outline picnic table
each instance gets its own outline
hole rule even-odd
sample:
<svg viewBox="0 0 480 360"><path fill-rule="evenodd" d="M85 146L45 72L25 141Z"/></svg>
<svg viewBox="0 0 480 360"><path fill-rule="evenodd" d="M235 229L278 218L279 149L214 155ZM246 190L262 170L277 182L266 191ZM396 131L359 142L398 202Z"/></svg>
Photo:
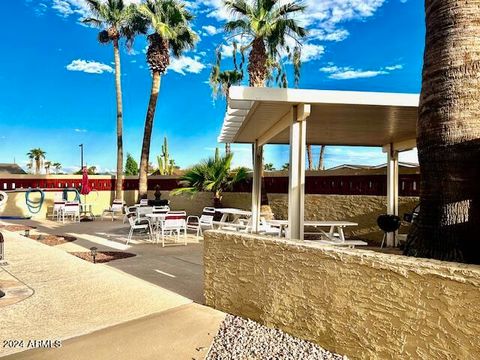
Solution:
<svg viewBox="0 0 480 360"><path fill-rule="evenodd" d="M216 208L215 211L222 214L221 220L212 222L214 225L218 226L218 229L223 230L229 230L238 231L247 229L251 228L251 224L252 212L250 211L233 208ZM259 214L262 216L267 215L264 213Z"/></svg>
<svg viewBox="0 0 480 360"><path fill-rule="evenodd" d="M367 243L363 241L357 240L352 240L346 241L344 233L344 229L348 227L358 226L358 223L351 222L347 221L316 221L308 220L304 222L304 226L308 226L316 228L322 228L328 227L329 231L327 232L320 229L320 233L328 239L319 241L324 244L341 245L351 246L360 245L367 245ZM271 220L267 222L272 226L276 226L280 227L280 234L286 233L286 229L288 225L288 220Z"/></svg>

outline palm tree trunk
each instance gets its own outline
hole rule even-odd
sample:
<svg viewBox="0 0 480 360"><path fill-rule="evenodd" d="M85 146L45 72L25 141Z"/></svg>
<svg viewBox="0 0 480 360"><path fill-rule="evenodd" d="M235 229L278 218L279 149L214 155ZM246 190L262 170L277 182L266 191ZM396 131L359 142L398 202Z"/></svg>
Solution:
<svg viewBox="0 0 480 360"><path fill-rule="evenodd" d="M312 151L312 146L311 144L307 144L307 153L308 169L309 171L313 170L313 166Z"/></svg>
<svg viewBox="0 0 480 360"><path fill-rule="evenodd" d="M225 154L227 155L231 154L231 144L229 143L225 143Z"/></svg>
<svg viewBox="0 0 480 360"><path fill-rule="evenodd" d="M36 175L40 174L41 165L41 161L39 157L37 160L36 158L36 168L35 173Z"/></svg>
<svg viewBox="0 0 480 360"><path fill-rule="evenodd" d="M480 232L480 187L478 187L480 150L480 25L479 18L480 0L426 0L426 41L424 57L423 77L417 133L417 142L421 172L420 195L421 208L417 224L410 233L405 254L442 260L475 263L480 264L480 242L477 237Z"/></svg>
<svg viewBox="0 0 480 360"><path fill-rule="evenodd" d="M148 190L148 165L151 141L151 138L156 108L161 82L161 76L159 72L153 72L152 77L152 84L150 98L145 123L143 142L141 156L139 171L139 198L141 198L147 194Z"/></svg>
<svg viewBox="0 0 480 360"><path fill-rule="evenodd" d="M249 55L249 66L248 64L249 80L250 86L255 87L264 87L268 71L267 70L267 56L264 42L263 38L256 38L253 42L251 51Z"/></svg>
<svg viewBox="0 0 480 360"><path fill-rule="evenodd" d="M325 145L321 145L320 153L319 157L318 170L324 170L324 165L325 151L326 147Z"/></svg>
<svg viewBox="0 0 480 360"><path fill-rule="evenodd" d="M122 98L121 75L121 69L119 48L119 44L118 39L113 40L114 50L115 74L116 95L117 117L117 162L116 183L115 198L118 200L123 200L123 109Z"/></svg>

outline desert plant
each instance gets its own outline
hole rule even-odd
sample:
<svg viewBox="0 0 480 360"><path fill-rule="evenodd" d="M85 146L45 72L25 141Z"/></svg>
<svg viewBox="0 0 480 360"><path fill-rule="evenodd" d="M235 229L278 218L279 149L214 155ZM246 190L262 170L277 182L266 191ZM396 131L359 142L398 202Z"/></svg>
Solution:
<svg viewBox="0 0 480 360"><path fill-rule="evenodd" d="M159 174L162 175L173 175L174 170L177 168L173 159L170 159L170 155L168 145L168 141L166 137L164 137L164 143L162 146L162 152L160 156L157 156L158 168Z"/></svg>
<svg viewBox="0 0 480 360"><path fill-rule="evenodd" d="M213 192L213 205L216 207L221 207L222 195L224 191L231 190L235 184L246 179L247 175L246 169L242 167L235 169L231 169L233 154L210 158L199 163L191 168L181 177L180 182L181 187L172 191L172 195L187 194L195 194L199 192Z"/></svg>

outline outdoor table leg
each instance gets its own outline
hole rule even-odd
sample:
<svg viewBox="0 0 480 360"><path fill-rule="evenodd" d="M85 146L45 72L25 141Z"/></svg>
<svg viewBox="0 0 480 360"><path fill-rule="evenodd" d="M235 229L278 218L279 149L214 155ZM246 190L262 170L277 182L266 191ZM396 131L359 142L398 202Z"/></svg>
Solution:
<svg viewBox="0 0 480 360"><path fill-rule="evenodd" d="M343 228L342 226L338 226L337 230L340 238L342 242L345 242L345 238Z"/></svg>

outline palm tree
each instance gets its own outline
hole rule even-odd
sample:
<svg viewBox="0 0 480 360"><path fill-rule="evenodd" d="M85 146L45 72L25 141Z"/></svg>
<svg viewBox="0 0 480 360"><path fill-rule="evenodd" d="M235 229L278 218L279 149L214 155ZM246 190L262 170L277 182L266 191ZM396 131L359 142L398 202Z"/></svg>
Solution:
<svg viewBox="0 0 480 360"><path fill-rule="evenodd" d="M255 87L262 87L266 85L267 80L271 79L275 70L277 70L276 82L283 87L288 87L288 82L282 59L286 53L293 64L295 79L295 84L299 82L301 62L301 40L306 37L307 31L299 25L295 17L305 11L306 7L300 4L294 0L282 3L278 0L254 0L250 2L243 0L225 0L225 7L238 17L225 25L226 32L230 33L235 37L240 37L248 42L241 49L242 53L250 48L248 63L249 85ZM262 173L261 190L261 202L264 212L273 214L269 205L264 178ZM294 43L293 52L289 44L290 40Z"/></svg>
<svg viewBox="0 0 480 360"><path fill-rule="evenodd" d="M480 140L480 74L479 70L480 58L480 24L478 20L479 2L459 0L446 1L426 0L426 39L424 57L422 89L419 108L419 118L417 124L417 141L419 160L421 169L420 198L421 208L416 226L412 226L406 250L408 255L454 261L480 264L480 242L477 237L480 232L480 195L478 183L479 176Z"/></svg>
<svg viewBox="0 0 480 360"><path fill-rule="evenodd" d="M313 159L312 150L312 146L311 144L307 144L306 148L307 152L307 156L308 168L309 171L313 170Z"/></svg>
<svg viewBox="0 0 480 360"><path fill-rule="evenodd" d="M35 174L39 174L43 164L43 160L45 159L46 152L39 148L35 148L30 150L27 154L27 155L32 163L35 162Z"/></svg>
<svg viewBox="0 0 480 360"><path fill-rule="evenodd" d="M247 175L247 170L243 167L233 170L231 168L233 154L229 154L224 156L216 156L203 161L189 169L181 178L180 184L182 187L172 191L172 195L187 194L195 194L198 192L211 192L214 194L213 203L215 207L221 207L222 195L224 191L232 189L235 184L246 179Z"/></svg>
<svg viewBox="0 0 480 360"><path fill-rule="evenodd" d="M270 172L275 171L275 168L273 164L271 163L267 163L265 164L264 165L264 171L268 171Z"/></svg>
<svg viewBox="0 0 480 360"><path fill-rule="evenodd" d="M251 2L244 0L225 0L225 7L238 17L225 25L225 30L236 37L241 37L248 42L246 46L242 47L242 51L250 49L248 60L249 86L263 87L268 79L271 78L274 70L278 70L277 82L286 88L288 83L282 60L286 53L293 64L296 83L299 78L301 51L301 41L307 34L306 30L299 25L295 17L304 12L306 6L300 5L297 1L281 2L277 0L255 0ZM290 41L294 43L293 51L289 45Z"/></svg>
<svg viewBox="0 0 480 360"><path fill-rule="evenodd" d="M147 59L152 75L152 82L150 98L146 117L139 172L139 197L141 198L147 194L147 175L152 131L156 107L160 86L161 76L164 75L170 63L170 50L174 57L180 57L185 50L193 49L198 38L191 28L192 14L187 11L184 4L176 0L148 0L139 6L139 11L149 23L153 31L148 37L149 44L147 52Z"/></svg>
<svg viewBox="0 0 480 360"><path fill-rule="evenodd" d="M210 84L212 88L212 93L215 99L219 93L226 99L228 99L231 86L240 84L244 77L243 67L244 59L244 55L242 53L240 66L238 63L237 58L238 53L237 50L238 45L235 41L233 44L233 58L234 70L221 70L221 65L222 55L220 51L217 51L217 62L212 68L210 79ZM231 148L230 143L225 143L225 154L231 154ZM228 110L228 103L225 104Z"/></svg>
<svg viewBox="0 0 480 360"><path fill-rule="evenodd" d="M127 46L131 46L135 35L145 31L145 22L139 15L134 4L126 6L123 0L109 0L105 2L98 0L85 0L89 6L93 17L83 19L84 23L91 24L103 29L98 35L98 39L101 44L113 44L115 69L116 104L117 112L116 118L117 134L117 162L116 185L116 199L123 200L123 108L122 99L121 70L119 42L122 37L127 38Z"/></svg>
<svg viewBox="0 0 480 360"><path fill-rule="evenodd" d="M321 145L319 157L318 168L318 170L324 170L325 168L324 162L325 158L325 153L326 147L325 145Z"/></svg>
<svg viewBox="0 0 480 360"><path fill-rule="evenodd" d="M61 163L57 162L54 162L52 165L55 170L56 174L58 174L62 167Z"/></svg>
<svg viewBox="0 0 480 360"><path fill-rule="evenodd" d="M47 175L49 175L49 172L52 165L52 162L50 161L46 161L44 162L44 166L46 174Z"/></svg>

